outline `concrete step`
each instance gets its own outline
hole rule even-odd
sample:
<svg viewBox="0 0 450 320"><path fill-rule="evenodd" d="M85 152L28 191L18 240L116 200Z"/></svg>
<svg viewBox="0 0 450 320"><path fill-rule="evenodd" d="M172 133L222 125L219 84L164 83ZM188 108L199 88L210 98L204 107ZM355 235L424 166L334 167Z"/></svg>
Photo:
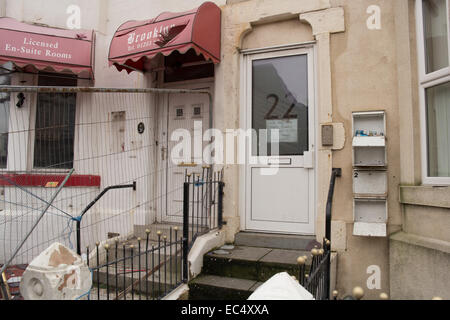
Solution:
<svg viewBox="0 0 450 320"><path fill-rule="evenodd" d="M95 296L99 291L102 299L106 298L107 284L109 282L110 299L114 299L116 294L116 285L119 292L134 283L135 300L139 298L139 293L144 301L148 298L161 298L167 294L181 283L182 265L182 244L180 243L169 245L171 227L172 229L172 240L176 241L174 225L170 226L166 225L153 225L152 227L148 226L135 226L135 234L127 240L116 243L110 243L108 258L109 264L109 271L104 266L98 271L94 272L93 277L95 290ZM154 268L161 266L156 272L145 279L145 275ZM146 229L149 229L154 236L149 237L148 246L147 241ZM106 256L103 252L100 262L102 265L106 263ZM178 230L177 234L178 238L182 236L182 231ZM161 231L160 241L158 241L157 231ZM131 292L128 292L127 299L131 298ZM164 247L164 236L168 238ZM98 281L100 282L100 290L97 289ZM133 266L133 276L131 270L131 266ZM155 248L153 255L151 249ZM121 261L125 255L126 259ZM115 260L120 260L116 264ZM157 250L158 246L162 249ZM137 240L140 236L141 240Z"/></svg>
<svg viewBox="0 0 450 320"><path fill-rule="evenodd" d="M105 267L93 273L93 288L97 289L99 281L100 285L100 289L107 289L107 283L109 286L110 297L115 299L117 287L119 294L124 288L124 283L126 288L130 287L133 282L133 291L135 295L142 295L152 297L160 297L164 296L168 293L182 281L181 276L181 270L178 266L177 270L173 265L173 270L169 270L168 265L166 270L162 269L157 271L153 274L146 278L146 273L144 268L139 274L137 267L132 276L131 271L126 267L126 272L124 277L124 270L123 266L118 266L116 275L116 268L112 265L107 272ZM130 289L128 295L132 294Z"/></svg>
<svg viewBox="0 0 450 320"><path fill-rule="evenodd" d="M316 246L321 247L321 244L317 242L315 236L288 235L276 234L261 233L249 232L241 232L236 235L235 240L235 245L239 246L256 247L279 249L294 250L304 250L309 251Z"/></svg>
<svg viewBox="0 0 450 320"><path fill-rule="evenodd" d="M210 275L201 275L189 283L189 300L246 300L262 283L260 282L244 279L225 277Z"/></svg>
<svg viewBox="0 0 450 320"><path fill-rule="evenodd" d="M297 258L301 256L308 256L306 267L308 273L312 259L310 252L301 250L290 250L278 249L237 246L231 250L225 250L230 254L218 254L211 252L204 256L202 273L206 275L211 275L236 278L264 282L271 278L274 275L281 272L287 272L291 275L298 277L299 269L297 262Z"/></svg>

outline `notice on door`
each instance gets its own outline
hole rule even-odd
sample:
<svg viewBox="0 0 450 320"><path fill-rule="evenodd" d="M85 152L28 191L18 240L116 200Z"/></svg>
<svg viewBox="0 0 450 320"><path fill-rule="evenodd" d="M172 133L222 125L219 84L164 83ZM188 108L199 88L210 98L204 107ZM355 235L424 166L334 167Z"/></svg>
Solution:
<svg viewBox="0 0 450 320"><path fill-rule="evenodd" d="M298 119L285 119L283 120L266 120L266 126L267 130L272 130L279 129L279 143L298 143Z"/></svg>

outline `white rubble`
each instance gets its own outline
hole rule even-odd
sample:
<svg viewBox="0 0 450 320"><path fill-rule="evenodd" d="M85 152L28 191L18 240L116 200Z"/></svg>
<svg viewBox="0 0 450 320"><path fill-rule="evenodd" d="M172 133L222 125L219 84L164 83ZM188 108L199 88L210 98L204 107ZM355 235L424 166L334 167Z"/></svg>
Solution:
<svg viewBox="0 0 450 320"><path fill-rule="evenodd" d="M20 291L25 300L73 300L78 298L89 291L92 285L92 278L90 270L80 256L60 243L54 243L31 262L22 277L20 285Z"/></svg>
<svg viewBox="0 0 450 320"><path fill-rule="evenodd" d="M287 273L283 272L275 275L262 285L250 296L248 300L314 300L314 296L303 287Z"/></svg>

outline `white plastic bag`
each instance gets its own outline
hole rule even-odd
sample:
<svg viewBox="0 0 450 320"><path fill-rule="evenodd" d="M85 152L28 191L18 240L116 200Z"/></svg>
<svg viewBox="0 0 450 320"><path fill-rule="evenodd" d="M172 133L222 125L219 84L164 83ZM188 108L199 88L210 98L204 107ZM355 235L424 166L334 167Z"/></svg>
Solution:
<svg viewBox="0 0 450 320"><path fill-rule="evenodd" d="M287 273L283 272L275 275L262 285L250 296L248 300L314 300L314 296L303 287Z"/></svg>

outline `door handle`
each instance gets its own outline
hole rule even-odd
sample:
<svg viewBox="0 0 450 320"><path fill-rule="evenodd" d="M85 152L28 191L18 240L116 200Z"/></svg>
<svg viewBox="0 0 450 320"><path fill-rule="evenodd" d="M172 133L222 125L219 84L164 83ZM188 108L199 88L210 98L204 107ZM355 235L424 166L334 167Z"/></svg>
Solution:
<svg viewBox="0 0 450 320"><path fill-rule="evenodd" d="M161 149L161 155L162 161L165 161L166 159L166 154L167 148L163 147Z"/></svg>

